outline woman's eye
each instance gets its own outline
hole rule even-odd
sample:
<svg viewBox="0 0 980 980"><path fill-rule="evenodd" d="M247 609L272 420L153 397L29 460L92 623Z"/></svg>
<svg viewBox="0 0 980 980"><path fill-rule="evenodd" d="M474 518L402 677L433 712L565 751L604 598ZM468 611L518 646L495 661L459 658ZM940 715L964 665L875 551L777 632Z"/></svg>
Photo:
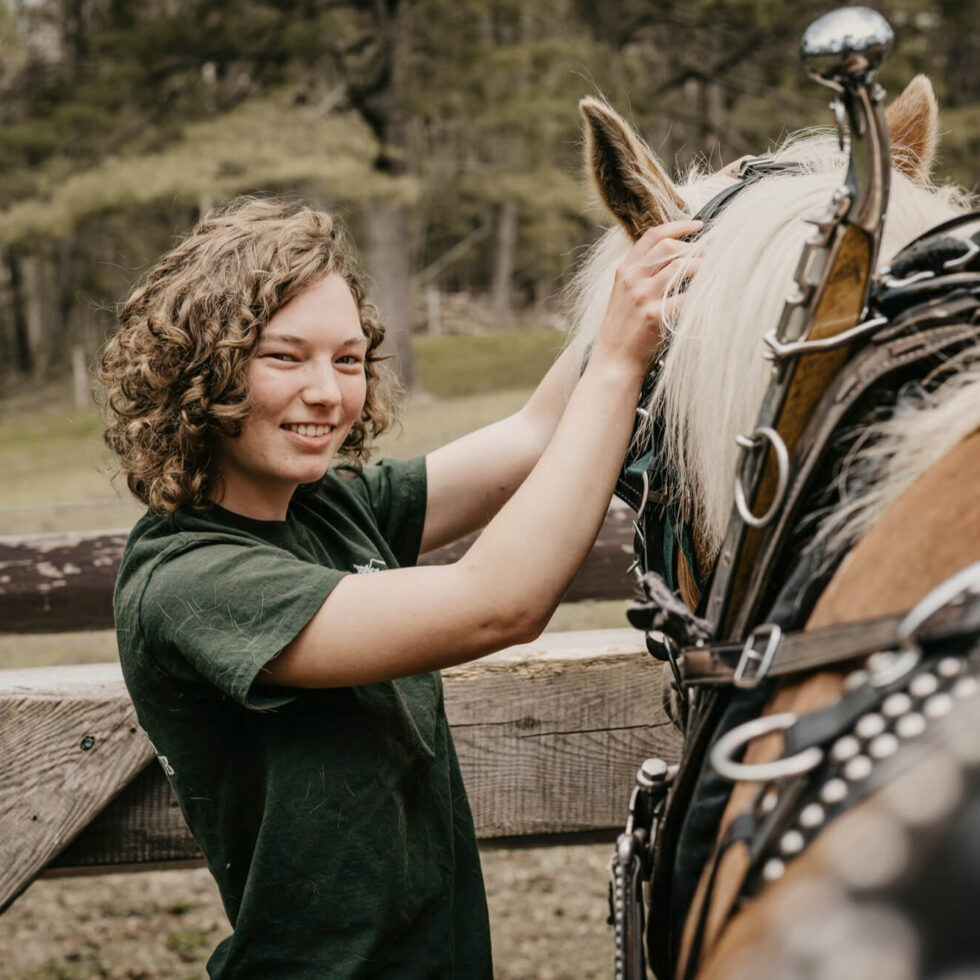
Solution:
<svg viewBox="0 0 980 980"><path fill-rule="evenodd" d="M362 362L362 358L357 355L344 355L338 358L338 363L350 365L360 365Z"/></svg>
<svg viewBox="0 0 980 980"><path fill-rule="evenodd" d="M287 362L292 362L298 360L294 355L282 352L270 352L264 355L267 358Z"/></svg>

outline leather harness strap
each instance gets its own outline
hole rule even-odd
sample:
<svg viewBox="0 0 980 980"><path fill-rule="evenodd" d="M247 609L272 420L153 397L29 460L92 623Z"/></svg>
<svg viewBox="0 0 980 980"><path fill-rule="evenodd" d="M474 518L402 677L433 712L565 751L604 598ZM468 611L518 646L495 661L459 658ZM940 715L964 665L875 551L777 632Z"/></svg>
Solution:
<svg viewBox="0 0 980 980"><path fill-rule="evenodd" d="M761 541L743 598L743 604L735 619L734 635L744 637L763 611L770 596L773 575L785 550L815 477L848 415L868 392L924 362L951 358L960 350L977 340L977 326L969 322L980 313L976 297L965 294L935 300L908 313L880 331L870 342L841 372L828 390L799 441L783 507Z"/></svg>
<svg viewBox="0 0 980 980"><path fill-rule="evenodd" d="M833 269L813 316L813 323L807 335L807 341L825 340L852 328L860 319L870 278L873 253L868 237L861 229L844 228ZM767 427L775 430L789 454L794 452L806 425L827 388L849 360L853 349L849 346L840 349L807 354L783 368L788 373L782 401L771 420L762 412L757 430ZM734 625L738 612L744 608L744 599L765 533L761 528L742 525L742 541L733 548L738 553L721 617L717 622L710 607L707 616L717 627L720 636L737 636L738 632ZM779 504L781 482L777 455L763 446L765 457L762 474L750 503L752 514L763 515ZM730 541L726 541L725 549L733 547Z"/></svg>
<svg viewBox="0 0 980 980"><path fill-rule="evenodd" d="M852 660L894 647L899 639L898 629L904 617L894 616L875 620L835 625L811 631L780 634L763 655L746 644L726 643L685 649L676 660L685 685L728 685L754 687L766 679L810 672L818 669L838 666ZM965 611L945 610L917 634L919 642L927 646L980 632L980 604L974 604ZM744 682L739 677L739 668L747 661L758 663L765 655L765 666L754 668Z"/></svg>

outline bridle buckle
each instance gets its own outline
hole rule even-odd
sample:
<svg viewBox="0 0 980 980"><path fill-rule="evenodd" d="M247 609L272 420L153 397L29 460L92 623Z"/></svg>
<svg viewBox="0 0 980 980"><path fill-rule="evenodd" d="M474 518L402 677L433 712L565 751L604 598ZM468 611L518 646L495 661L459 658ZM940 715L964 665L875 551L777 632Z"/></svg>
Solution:
<svg viewBox="0 0 980 980"><path fill-rule="evenodd" d="M733 684L740 689L754 689L764 680L769 670L782 638L782 630L778 624L762 624L754 629L746 639L733 678ZM761 654L757 651L757 646L761 640L765 640L765 646Z"/></svg>

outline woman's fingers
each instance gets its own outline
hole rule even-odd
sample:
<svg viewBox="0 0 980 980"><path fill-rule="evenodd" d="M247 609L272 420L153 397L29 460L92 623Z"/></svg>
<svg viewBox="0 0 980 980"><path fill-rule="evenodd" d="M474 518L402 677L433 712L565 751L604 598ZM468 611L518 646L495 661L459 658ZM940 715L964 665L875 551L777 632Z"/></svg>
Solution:
<svg viewBox="0 0 980 980"><path fill-rule="evenodd" d="M694 276L701 262L697 247L679 239L697 234L702 227L702 221L684 220L667 223L648 230L634 245L617 270L613 289L600 336L613 350L626 355L646 368L659 346L664 323L675 317L683 300L683 286L668 293L672 283L680 284Z"/></svg>
<svg viewBox="0 0 980 980"><path fill-rule="evenodd" d="M662 260L690 247L691 243L680 240L686 237L695 235L704 227L701 221L685 220L665 223L649 229L636 241L624 260L624 264L640 263L645 264L651 260L658 259Z"/></svg>
<svg viewBox="0 0 980 980"><path fill-rule="evenodd" d="M649 228L635 243L632 251L641 254L646 252L661 242L668 239L678 239L695 234L703 228L703 221L692 219L681 220L668 222Z"/></svg>
<svg viewBox="0 0 980 980"><path fill-rule="evenodd" d="M686 283L693 278L701 265L702 259L694 254L683 257L679 256L665 264L651 279L651 285L654 297L663 297L672 283L677 283L680 291L686 290Z"/></svg>
<svg viewBox="0 0 980 980"><path fill-rule="evenodd" d="M682 242L674 240L666 240L653 249L645 256L637 261L637 268L644 274L651 276L656 274L679 261L683 261L690 257L696 257L700 255L700 245L695 242Z"/></svg>
<svg viewBox="0 0 980 980"><path fill-rule="evenodd" d="M696 234L703 226L701 221L686 220L667 223L648 230L635 244L624 260L623 265L637 267L647 274L651 274L675 258L690 252L696 245L680 239Z"/></svg>

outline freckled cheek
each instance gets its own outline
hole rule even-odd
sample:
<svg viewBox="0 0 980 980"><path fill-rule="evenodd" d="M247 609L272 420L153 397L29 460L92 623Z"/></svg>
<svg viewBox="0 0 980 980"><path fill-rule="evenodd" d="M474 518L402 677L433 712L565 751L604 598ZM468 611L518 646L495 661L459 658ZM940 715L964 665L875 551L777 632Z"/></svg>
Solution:
<svg viewBox="0 0 980 980"><path fill-rule="evenodd" d="M360 417L366 400L367 388L366 378L362 376L346 391L344 400L347 414L355 421Z"/></svg>
<svg viewBox="0 0 980 980"><path fill-rule="evenodd" d="M282 412L288 407L295 395L294 391L283 385L274 383L270 378L250 378L249 391L252 405L250 417L259 420L268 421L277 420Z"/></svg>

